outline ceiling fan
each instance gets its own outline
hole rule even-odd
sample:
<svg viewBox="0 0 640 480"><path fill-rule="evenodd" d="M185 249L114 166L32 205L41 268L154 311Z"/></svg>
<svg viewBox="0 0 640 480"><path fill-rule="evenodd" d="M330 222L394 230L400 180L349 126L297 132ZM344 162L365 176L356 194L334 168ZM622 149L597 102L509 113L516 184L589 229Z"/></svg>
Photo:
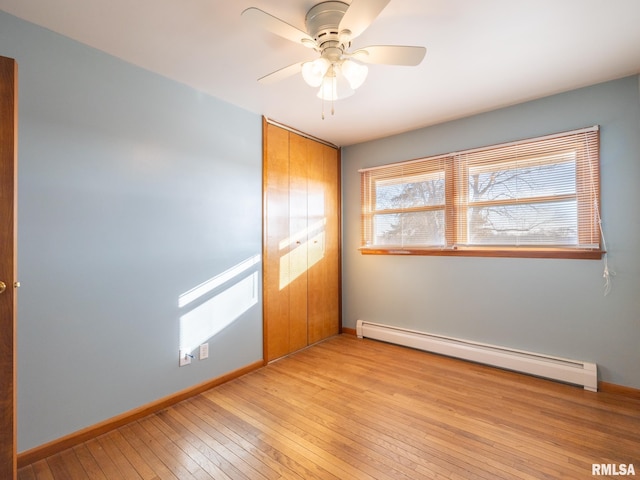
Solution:
<svg viewBox="0 0 640 480"><path fill-rule="evenodd" d="M318 97L324 100L333 101L350 96L365 81L368 71L366 64L378 64L416 66L422 61L426 53L426 47L417 46L376 45L366 47L350 52L352 40L364 32L391 0L352 0L350 5L341 1L325 1L317 4L308 11L305 18L305 32L264 11L254 7L242 11L242 17L254 24L270 32L314 50L320 54L319 58L309 62L298 62L273 72L257 80L264 84L272 83L301 72L306 83L313 87L320 87Z"/></svg>

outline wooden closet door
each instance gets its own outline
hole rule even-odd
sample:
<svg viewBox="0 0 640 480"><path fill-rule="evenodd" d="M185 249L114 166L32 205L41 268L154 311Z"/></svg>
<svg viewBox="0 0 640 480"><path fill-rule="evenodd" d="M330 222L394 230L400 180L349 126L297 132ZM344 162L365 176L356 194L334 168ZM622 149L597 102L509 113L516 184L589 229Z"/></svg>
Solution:
<svg viewBox="0 0 640 480"><path fill-rule="evenodd" d="M339 332L339 162L337 150L310 139L265 122L264 127L264 259L264 317L265 333L264 348L266 361L274 360Z"/></svg>
<svg viewBox="0 0 640 480"><path fill-rule="evenodd" d="M309 231L308 302L308 311L309 345L339 333L339 168L338 154L337 149L312 141L310 146L308 179Z"/></svg>
<svg viewBox="0 0 640 480"><path fill-rule="evenodd" d="M289 353L308 346L307 297L308 284L307 280L308 258L308 210L307 206L308 188L308 140L296 134L289 132L289 177L289 200L290 220L288 248L286 255L288 259L290 275L287 287L289 291L290 338Z"/></svg>
<svg viewBox="0 0 640 480"><path fill-rule="evenodd" d="M290 225L289 198L289 132L265 123L264 129L263 179L264 201L264 221L263 272L264 336L264 345L265 357L267 361L286 355L289 351L289 300L290 292L288 288L282 288L289 280L289 262L282 258L280 246L288 242Z"/></svg>

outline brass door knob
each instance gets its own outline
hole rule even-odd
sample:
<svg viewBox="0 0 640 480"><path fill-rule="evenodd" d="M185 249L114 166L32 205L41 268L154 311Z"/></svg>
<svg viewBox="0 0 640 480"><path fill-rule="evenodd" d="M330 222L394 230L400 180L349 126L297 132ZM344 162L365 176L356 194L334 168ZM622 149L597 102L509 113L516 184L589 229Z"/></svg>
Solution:
<svg viewBox="0 0 640 480"><path fill-rule="evenodd" d="M6 284L2 281L0 281L0 293L3 293L6 289Z"/></svg>

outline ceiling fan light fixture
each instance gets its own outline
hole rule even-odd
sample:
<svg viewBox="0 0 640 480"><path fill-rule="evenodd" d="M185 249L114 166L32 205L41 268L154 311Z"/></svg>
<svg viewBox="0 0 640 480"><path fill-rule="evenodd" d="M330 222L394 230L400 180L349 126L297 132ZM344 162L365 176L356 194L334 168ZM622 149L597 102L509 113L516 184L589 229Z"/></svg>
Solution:
<svg viewBox="0 0 640 480"><path fill-rule="evenodd" d="M310 62L306 62L302 64L302 74L303 78L308 85L314 87L321 86L324 78L331 64L326 58L321 57Z"/></svg>
<svg viewBox="0 0 640 480"><path fill-rule="evenodd" d="M354 94L354 90L350 86L347 81L332 68L323 79L318 92L317 97L325 101L331 102L349 97Z"/></svg>
<svg viewBox="0 0 640 480"><path fill-rule="evenodd" d="M358 63L351 60L345 60L341 66L341 71L342 73L349 83L350 87L354 90L358 89L364 82L367 76L368 72L368 67L364 65Z"/></svg>

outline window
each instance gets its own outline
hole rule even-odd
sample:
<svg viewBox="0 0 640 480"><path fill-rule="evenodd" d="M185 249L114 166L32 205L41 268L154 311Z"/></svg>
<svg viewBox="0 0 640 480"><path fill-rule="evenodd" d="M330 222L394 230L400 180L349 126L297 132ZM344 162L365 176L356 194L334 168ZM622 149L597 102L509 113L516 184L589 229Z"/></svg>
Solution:
<svg viewBox="0 0 640 480"><path fill-rule="evenodd" d="M362 253L588 258L600 258L599 177L599 127L589 128L516 142L443 155L361 170L362 242Z"/></svg>

